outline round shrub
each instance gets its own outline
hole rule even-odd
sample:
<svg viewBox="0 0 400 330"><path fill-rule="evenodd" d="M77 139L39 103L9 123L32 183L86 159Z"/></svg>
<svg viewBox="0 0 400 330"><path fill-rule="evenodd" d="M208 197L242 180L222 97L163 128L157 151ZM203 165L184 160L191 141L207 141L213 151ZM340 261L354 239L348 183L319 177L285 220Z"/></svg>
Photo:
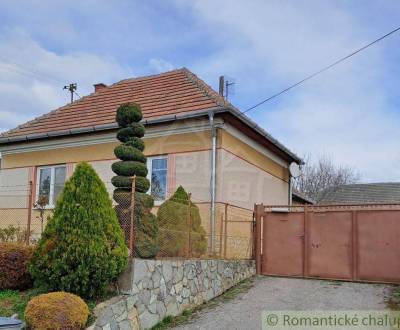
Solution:
<svg viewBox="0 0 400 330"><path fill-rule="evenodd" d="M135 148L143 152L145 148L144 141L139 138L135 137L131 137L133 138L128 139L125 143L126 146L130 146Z"/></svg>
<svg viewBox="0 0 400 330"><path fill-rule="evenodd" d="M138 123L131 123L130 126L119 129L117 133L117 139L122 142L126 142L130 140L133 137L138 137L140 138L144 136L145 130L144 126L142 124Z"/></svg>
<svg viewBox="0 0 400 330"><path fill-rule="evenodd" d="M117 175L133 177L134 175L139 176L146 177L148 172L148 170L145 164L139 162L131 161L119 161L112 164L112 169Z"/></svg>
<svg viewBox="0 0 400 330"><path fill-rule="evenodd" d="M64 330L83 329L86 325L89 313L89 309L85 302L78 296L64 292L54 292L46 294L40 295L33 298L29 301L25 310L25 319L30 329L37 330Z"/></svg>
<svg viewBox="0 0 400 330"><path fill-rule="evenodd" d="M127 103L120 105L117 110L116 121L118 123L120 127L125 127L129 125L130 123L135 122L139 122L142 118L142 113L140 108L137 104L133 103Z"/></svg>
<svg viewBox="0 0 400 330"><path fill-rule="evenodd" d="M70 179L66 182L62 193L58 198L54 212L47 225L33 256L29 271L36 283L40 286L46 286L51 290L55 290L72 292L88 298L95 297L103 294L111 282L116 280L125 268L128 256L123 234L105 186L92 167L86 163L79 163Z"/></svg>
<svg viewBox="0 0 400 330"><path fill-rule="evenodd" d="M20 243L0 243L0 290L9 289L18 289L22 290L31 287L32 281L28 269L28 265L32 256L34 249L33 247L24 245Z"/></svg>
<svg viewBox="0 0 400 330"><path fill-rule="evenodd" d="M146 163L146 158L142 152L138 149L131 146L129 146L125 144L121 144L114 149L114 153L116 157L122 160L129 161L137 161L142 163Z"/></svg>

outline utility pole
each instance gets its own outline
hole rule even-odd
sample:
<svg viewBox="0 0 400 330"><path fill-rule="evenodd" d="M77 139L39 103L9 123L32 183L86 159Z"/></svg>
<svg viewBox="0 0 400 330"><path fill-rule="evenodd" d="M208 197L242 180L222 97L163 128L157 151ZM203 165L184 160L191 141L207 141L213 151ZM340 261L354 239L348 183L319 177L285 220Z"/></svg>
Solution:
<svg viewBox="0 0 400 330"><path fill-rule="evenodd" d="M70 84L63 87L64 90L68 90L70 92L71 96L71 104L73 101L73 96L75 92L77 89L77 84L75 83L70 83Z"/></svg>

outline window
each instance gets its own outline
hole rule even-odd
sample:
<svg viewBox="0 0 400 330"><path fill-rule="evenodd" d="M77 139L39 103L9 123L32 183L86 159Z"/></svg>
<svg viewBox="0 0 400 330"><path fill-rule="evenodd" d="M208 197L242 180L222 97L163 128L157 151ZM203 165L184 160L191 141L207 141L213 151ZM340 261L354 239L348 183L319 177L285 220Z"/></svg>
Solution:
<svg viewBox="0 0 400 330"><path fill-rule="evenodd" d="M38 180L37 190L36 195L36 199L39 199L40 196L46 196L48 203L47 203L49 207L53 207L59 195L63 189L66 177L66 165L60 165L58 166L54 166L42 167L38 168L37 176Z"/></svg>
<svg viewBox="0 0 400 330"><path fill-rule="evenodd" d="M148 159L147 165L148 167L148 178L151 184L150 189L150 193L153 197L156 202L160 202L166 199L167 187L167 157L153 157Z"/></svg>

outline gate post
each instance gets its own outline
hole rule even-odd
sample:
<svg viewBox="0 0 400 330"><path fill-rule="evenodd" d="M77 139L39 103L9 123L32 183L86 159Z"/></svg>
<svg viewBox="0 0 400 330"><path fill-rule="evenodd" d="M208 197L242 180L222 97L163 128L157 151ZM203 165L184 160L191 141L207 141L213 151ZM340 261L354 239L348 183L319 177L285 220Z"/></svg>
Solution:
<svg viewBox="0 0 400 330"><path fill-rule="evenodd" d="M256 274L261 274L261 230L262 224L261 220L264 212L264 208L263 204L259 204L259 205L255 204L254 207L255 229L254 241L255 253L256 270Z"/></svg>

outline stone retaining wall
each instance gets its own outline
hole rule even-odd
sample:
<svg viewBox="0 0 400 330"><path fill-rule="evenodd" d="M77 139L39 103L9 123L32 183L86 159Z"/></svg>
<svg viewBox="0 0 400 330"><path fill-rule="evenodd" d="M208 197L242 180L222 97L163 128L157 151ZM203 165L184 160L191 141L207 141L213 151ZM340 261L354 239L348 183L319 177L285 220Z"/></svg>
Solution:
<svg viewBox="0 0 400 330"><path fill-rule="evenodd" d="M120 278L119 285L121 295L101 304L96 307L95 312L97 319L95 325L91 327L97 330L132 329L149 329L168 315L175 316L181 314L184 310L201 304L221 294L228 289L243 280L255 274L255 266L254 261L248 260L155 260L133 259L127 270Z"/></svg>

